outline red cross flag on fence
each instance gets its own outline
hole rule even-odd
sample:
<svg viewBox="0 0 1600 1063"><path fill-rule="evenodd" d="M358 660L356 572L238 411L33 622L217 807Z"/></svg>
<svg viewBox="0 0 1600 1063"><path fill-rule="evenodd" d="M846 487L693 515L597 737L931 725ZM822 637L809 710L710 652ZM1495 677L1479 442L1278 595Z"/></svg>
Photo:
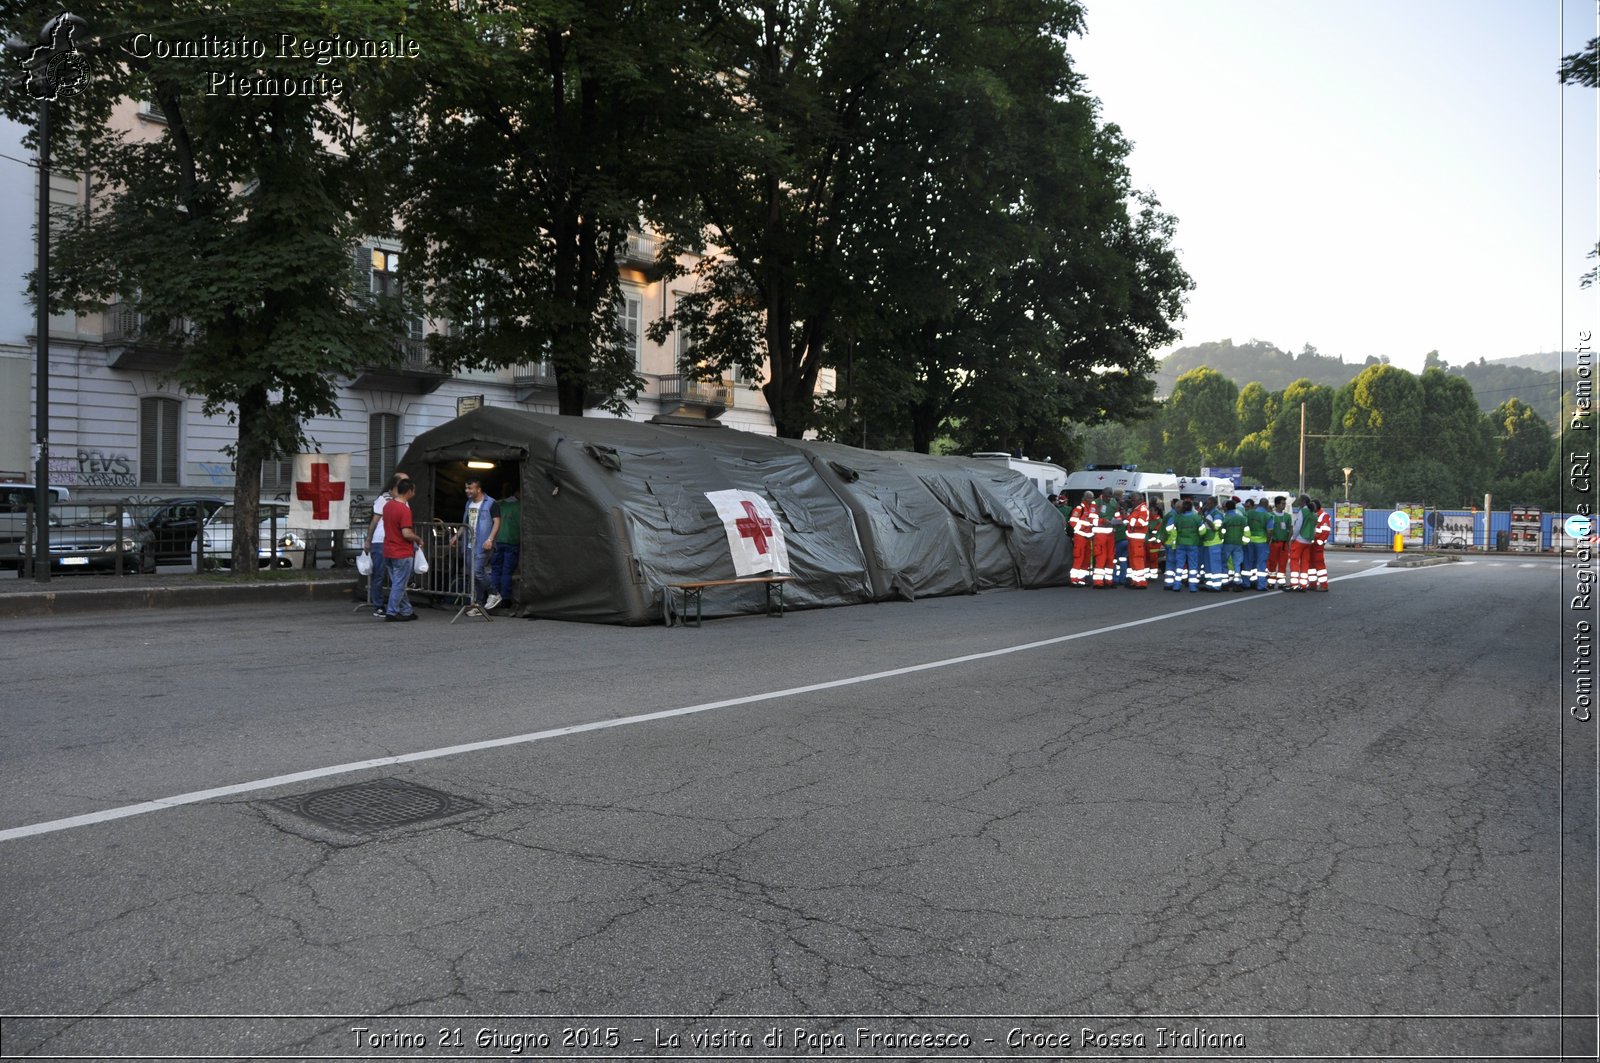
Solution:
<svg viewBox="0 0 1600 1063"><path fill-rule="evenodd" d="M348 454L299 454L294 457L294 475L290 498L290 526L299 529L323 529L344 530L349 527L350 488L349 479L350 458Z"/></svg>
<svg viewBox="0 0 1600 1063"><path fill-rule="evenodd" d="M789 570L788 554L781 525L766 499L759 495L744 490L727 490L706 493L706 497L711 501L724 525L737 577L743 577L766 573L788 574Z"/></svg>

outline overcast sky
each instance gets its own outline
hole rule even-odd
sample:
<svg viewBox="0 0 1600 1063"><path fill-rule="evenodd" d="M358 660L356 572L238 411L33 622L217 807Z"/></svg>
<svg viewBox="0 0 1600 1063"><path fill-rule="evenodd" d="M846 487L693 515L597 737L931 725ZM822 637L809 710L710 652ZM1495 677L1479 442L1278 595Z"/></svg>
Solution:
<svg viewBox="0 0 1600 1063"><path fill-rule="evenodd" d="M1106 121L1118 124L1134 146L1130 161L1135 187L1151 190L1178 220L1176 244L1195 285L1177 346L1224 339L1259 339L1296 352L1306 343L1352 362L1380 354L1413 371L1434 348L1450 363L1573 348L1580 327L1600 332L1600 289L1578 290L1586 254L1597 242L1597 112L1595 91L1558 84L1559 59L1599 34L1596 0L1086 0L1088 31L1070 48Z"/></svg>

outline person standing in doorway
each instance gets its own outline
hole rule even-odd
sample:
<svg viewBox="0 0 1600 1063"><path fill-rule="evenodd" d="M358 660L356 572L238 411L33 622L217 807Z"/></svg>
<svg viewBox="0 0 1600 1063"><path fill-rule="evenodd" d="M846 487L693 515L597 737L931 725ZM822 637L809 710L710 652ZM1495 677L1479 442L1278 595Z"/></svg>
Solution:
<svg viewBox="0 0 1600 1063"><path fill-rule="evenodd" d="M514 485L505 498L492 502L490 512L496 529L491 564L491 590L484 607L490 610L512 600L512 582L520 561L520 504Z"/></svg>
<svg viewBox="0 0 1600 1063"><path fill-rule="evenodd" d="M463 520L466 534L464 539L459 531L451 538L450 547L463 546L467 569L471 574L471 600L468 606L469 614L480 613L489 592L489 562L497 531L497 521L490 513L495 500L484 491L480 480L474 477L466 480L467 505Z"/></svg>

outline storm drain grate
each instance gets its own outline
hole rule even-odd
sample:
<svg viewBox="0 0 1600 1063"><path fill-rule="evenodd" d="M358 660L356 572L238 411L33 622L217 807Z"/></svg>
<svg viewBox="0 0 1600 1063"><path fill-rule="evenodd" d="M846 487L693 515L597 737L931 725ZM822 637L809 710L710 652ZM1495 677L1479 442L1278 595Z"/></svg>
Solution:
<svg viewBox="0 0 1600 1063"><path fill-rule="evenodd" d="M481 803L400 779L388 778L322 790L268 802L320 825L345 832L367 833L444 818L482 807Z"/></svg>

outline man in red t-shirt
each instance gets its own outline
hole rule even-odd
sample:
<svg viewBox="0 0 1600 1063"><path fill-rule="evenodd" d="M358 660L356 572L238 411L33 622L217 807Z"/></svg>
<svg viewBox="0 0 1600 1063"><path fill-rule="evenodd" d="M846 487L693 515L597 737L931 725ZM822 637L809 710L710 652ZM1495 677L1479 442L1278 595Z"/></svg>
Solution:
<svg viewBox="0 0 1600 1063"><path fill-rule="evenodd" d="M384 529L383 550L384 562L390 583L390 590L385 618L389 622L417 620L416 615L409 601L407 587L411 573L416 546L421 540L414 531L410 502L415 492L414 481L403 480L394 487L391 500L384 506L382 517Z"/></svg>

